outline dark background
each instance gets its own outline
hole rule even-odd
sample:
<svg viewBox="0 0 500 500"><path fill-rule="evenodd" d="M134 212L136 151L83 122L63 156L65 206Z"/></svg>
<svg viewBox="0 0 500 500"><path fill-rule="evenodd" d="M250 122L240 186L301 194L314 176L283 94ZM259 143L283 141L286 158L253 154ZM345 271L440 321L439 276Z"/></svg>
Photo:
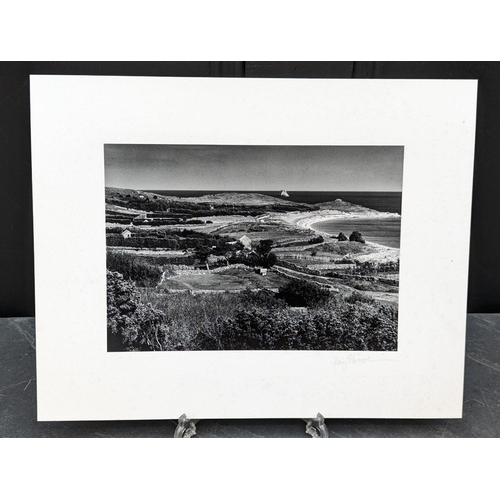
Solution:
<svg viewBox="0 0 500 500"><path fill-rule="evenodd" d="M34 316L34 280L31 178L29 74L112 75L219 77L339 78L440 79L477 79L479 83L475 158L469 278L468 312L500 312L500 251L500 199L498 187L500 182L500 63L495 62L117 62L5 62L0 64L0 317Z"/></svg>

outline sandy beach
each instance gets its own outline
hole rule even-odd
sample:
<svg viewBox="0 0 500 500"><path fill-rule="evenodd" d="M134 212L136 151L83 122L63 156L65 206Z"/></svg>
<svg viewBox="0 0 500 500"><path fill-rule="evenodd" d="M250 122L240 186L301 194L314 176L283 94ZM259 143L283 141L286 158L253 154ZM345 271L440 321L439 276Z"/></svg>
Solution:
<svg viewBox="0 0 500 500"><path fill-rule="evenodd" d="M274 219L279 219L286 223L296 226L303 229L309 229L314 231L320 233L312 228L312 225L324 221L338 219L358 219L367 218L374 219L389 218L393 219L395 218L399 219L402 217L398 214L383 212L379 212L374 210L366 209L361 211L351 212L336 210L323 210L307 212L292 212L277 216L273 216Z"/></svg>
<svg viewBox="0 0 500 500"><path fill-rule="evenodd" d="M330 234L318 230L311 226L319 222L328 221L337 219L341 220L350 219L400 219L401 215L387 212L380 212L369 209L365 209L357 211L324 210L308 212L292 212L280 215L273 215L273 219L278 219L284 223L303 229L308 229L326 238L331 238ZM399 248L394 248L375 243L367 242L366 246L374 250L365 255L356 255L355 260L361 263L369 261L380 263L397 262L400 257L400 252Z"/></svg>

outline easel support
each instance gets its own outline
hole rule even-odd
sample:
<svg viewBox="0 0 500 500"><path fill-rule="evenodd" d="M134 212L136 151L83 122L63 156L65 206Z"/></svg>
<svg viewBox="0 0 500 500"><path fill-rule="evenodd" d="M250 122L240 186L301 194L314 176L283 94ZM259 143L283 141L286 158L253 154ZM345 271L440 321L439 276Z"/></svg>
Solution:
<svg viewBox="0 0 500 500"><path fill-rule="evenodd" d="M306 423L306 433L310 435L314 438L329 438L329 431L325 423L324 418L319 412L316 417L312 419L303 419ZM196 434L196 425L199 421L199 419L188 419L184 413L179 418L174 434L174 438L190 438Z"/></svg>
<svg viewBox="0 0 500 500"><path fill-rule="evenodd" d="M174 438L190 438L196 434L196 424L200 420L188 419L185 413L179 417L178 422L176 428L174 432Z"/></svg>
<svg viewBox="0 0 500 500"><path fill-rule="evenodd" d="M329 438L329 431L325 423L324 418L319 412L316 417L317 418L311 419L303 419L306 423L306 433L310 435L314 438Z"/></svg>

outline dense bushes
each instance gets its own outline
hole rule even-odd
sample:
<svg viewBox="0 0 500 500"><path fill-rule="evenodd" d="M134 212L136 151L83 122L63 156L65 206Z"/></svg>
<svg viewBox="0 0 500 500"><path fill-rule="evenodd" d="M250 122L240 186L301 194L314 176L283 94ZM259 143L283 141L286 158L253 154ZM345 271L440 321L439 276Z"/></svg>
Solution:
<svg viewBox="0 0 500 500"><path fill-rule="evenodd" d="M218 326L217 340L207 331L201 331L200 348L204 350L224 349L231 350L397 350L397 319L395 309L374 304L368 304L355 302L336 309L324 308L307 312L288 309L272 310L263 308L239 309L233 318L224 319Z"/></svg>
<svg viewBox="0 0 500 500"><path fill-rule="evenodd" d="M286 302L278 297L275 293L269 290L265 290L253 291L247 289L240 293L238 298L240 302L241 306L250 307L262 307L270 309L275 308L280 309L287 306Z"/></svg>
<svg viewBox="0 0 500 500"><path fill-rule="evenodd" d="M167 335L168 329L165 314L148 304L141 303L139 294L134 284L130 281L126 281L120 273L107 271L107 317L108 339L112 350L165 350L167 343Z"/></svg>
<svg viewBox="0 0 500 500"><path fill-rule="evenodd" d="M149 263L141 258L136 256L112 252L107 252L107 266L108 270L118 272L127 280L133 280L138 286L145 287L147 286L152 287L156 286L159 282L161 278L162 272L158 266Z"/></svg>
<svg viewBox="0 0 500 500"><path fill-rule="evenodd" d="M181 250L192 249L201 251L205 250L215 255L222 255L227 252L234 251L237 246L228 244L232 240L228 237L216 235L209 235L189 230L179 231L145 230L141 231L136 229L132 229L132 236L128 238L124 238L114 232L107 230L106 241L108 246L120 247L162 249L169 250Z"/></svg>
<svg viewBox="0 0 500 500"><path fill-rule="evenodd" d="M106 227L106 234L121 234L126 229L130 231L133 237L148 238L150 237L155 238L179 238L193 236L203 237L203 234L190 229L174 229L152 228L141 228L133 226L129 226L125 228L121 227Z"/></svg>
<svg viewBox="0 0 500 500"><path fill-rule="evenodd" d="M142 248L162 248L170 250L175 250L179 249L179 241L175 239L161 238L154 238L146 237L148 238L136 237L124 238L121 236L108 235L106 239L107 246Z"/></svg>
<svg viewBox="0 0 500 500"><path fill-rule="evenodd" d="M397 349L397 311L395 307L382 305L358 292L344 297L331 297L322 305L314 308L296 309L288 307L285 302L270 291L244 292L236 296L228 293L201 296L162 293L149 289L144 289L142 303L133 283L125 281L119 274L108 272L108 330L110 337L121 343L122 349L135 350L348 350L369 350L384 351Z"/></svg>
<svg viewBox="0 0 500 500"><path fill-rule="evenodd" d="M397 349L397 308L390 305L382 305L358 291L346 296L332 295L317 285L297 280L282 288L278 294L268 290L254 291L247 290L235 295L231 293L194 295L187 293L168 293L150 288L137 289L133 282L124 279L120 273L108 271L108 335L110 350L362 350L389 351ZM289 307L297 304L298 297L306 297L301 308Z"/></svg>
<svg viewBox="0 0 500 500"><path fill-rule="evenodd" d="M342 275L356 275L361 276L374 275L376 276L385 273L399 273L399 259L395 261L381 262L374 262L370 261L362 262L356 262L350 258L344 258L336 261L337 264L356 264L353 267L342 270ZM331 272L325 275L334 277L339 275L339 273Z"/></svg>
<svg viewBox="0 0 500 500"><path fill-rule="evenodd" d="M371 262L369 261L357 264L356 271L363 274L373 274L386 272L390 273L394 273L399 272L399 258L397 261L383 262Z"/></svg>
<svg viewBox="0 0 500 500"><path fill-rule="evenodd" d="M295 279L280 288L277 297L283 300L290 306L297 307L316 307L325 304L328 300L330 296L329 291L310 281Z"/></svg>

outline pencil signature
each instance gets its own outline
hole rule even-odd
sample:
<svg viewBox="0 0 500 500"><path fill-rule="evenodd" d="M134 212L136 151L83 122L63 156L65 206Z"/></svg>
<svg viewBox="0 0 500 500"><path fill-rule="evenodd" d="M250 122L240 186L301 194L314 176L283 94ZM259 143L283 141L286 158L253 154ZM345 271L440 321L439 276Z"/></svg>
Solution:
<svg viewBox="0 0 500 500"><path fill-rule="evenodd" d="M360 364L364 364L370 361L370 356L353 354L349 354L345 357L340 358L336 356L333 361L333 365L336 367L341 367L342 371L346 371L349 365L353 365Z"/></svg>

